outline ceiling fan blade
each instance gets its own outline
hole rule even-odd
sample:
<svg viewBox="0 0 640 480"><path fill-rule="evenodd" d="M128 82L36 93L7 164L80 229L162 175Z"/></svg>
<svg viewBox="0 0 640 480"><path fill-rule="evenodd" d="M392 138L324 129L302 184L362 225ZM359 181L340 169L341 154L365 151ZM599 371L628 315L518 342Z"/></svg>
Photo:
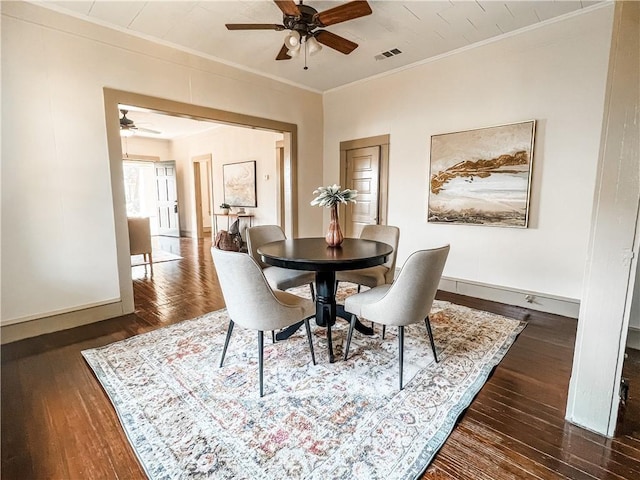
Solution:
<svg viewBox="0 0 640 480"><path fill-rule="evenodd" d="M154 134L160 134L163 132L155 130L142 127L134 127L140 132L144 132Z"/></svg>
<svg viewBox="0 0 640 480"><path fill-rule="evenodd" d="M273 0L276 4L285 15L297 17L301 16L301 13L299 9L297 4L292 0Z"/></svg>
<svg viewBox="0 0 640 480"><path fill-rule="evenodd" d="M324 27L364 16L371 14L372 10L367 1L361 0L357 0L320 12L313 17L319 25Z"/></svg>
<svg viewBox="0 0 640 480"><path fill-rule="evenodd" d="M283 44L283 45L276 57L276 60L288 60L293 58L288 55L288 50L287 46Z"/></svg>
<svg viewBox="0 0 640 480"><path fill-rule="evenodd" d="M316 40L323 44L344 54L349 54L358 47L358 44L338 35L332 33L328 31L320 30L315 35Z"/></svg>
<svg viewBox="0 0 640 480"><path fill-rule="evenodd" d="M284 25L274 24L225 24L228 30L273 30L280 31L285 29Z"/></svg>

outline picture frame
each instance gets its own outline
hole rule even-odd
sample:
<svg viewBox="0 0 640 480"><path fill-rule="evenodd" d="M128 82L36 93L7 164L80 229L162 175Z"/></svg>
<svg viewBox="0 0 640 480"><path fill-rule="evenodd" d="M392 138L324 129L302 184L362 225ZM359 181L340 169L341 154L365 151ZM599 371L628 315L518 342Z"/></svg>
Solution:
<svg viewBox="0 0 640 480"><path fill-rule="evenodd" d="M442 134L431 136L428 207L427 222L527 228L528 222L535 129L535 119L522 122Z"/></svg>
<svg viewBox="0 0 640 480"><path fill-rule="evenodd" d="M233 207L249 207L253 208L257 207L256 167L256 161L246 161L237 163L223 164L223 184L224 202Z"/></svg>

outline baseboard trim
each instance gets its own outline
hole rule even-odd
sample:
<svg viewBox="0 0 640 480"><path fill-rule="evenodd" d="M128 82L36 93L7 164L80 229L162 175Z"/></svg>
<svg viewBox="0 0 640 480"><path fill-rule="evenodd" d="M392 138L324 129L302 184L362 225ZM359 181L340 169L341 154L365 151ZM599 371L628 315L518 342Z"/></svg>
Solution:
<svg viewBox="0 0 640 480"><path fill-rule="evenodd" d="M640 329L633 327L629 327L628 332L626 346L629 348L640 350Z"/></svg>
<svg viewBox="0 0 640 480"><path fill-rule="evenodd" d="M522 307L544 312L556 314L573 318L578 318L580 300L529 291L507 288L443 276L440 283L439 288L444 291ZM84 309L2 326L0 330L0 344L5 344L37 336L80 326L123 315L131 312L125 312L121 300L112 303ZM640 348L640 330L630 328L627 343L632 348Z"/></svg>
<svg viewBox="0 0 640 480"><path fill-rule="evenodd" d="M518 306L538 311L560 315L573 318L578 318L580 303L578 299L556 296L537 292L492 285L449 277L442 276L438 289L448 292L497 302L510 305Z"/></svg>
<svg viewBox="0 0 640 480"><path fill-rule="evenodd" d="M2 326L0 330L0 344L5 344L25 339L72 328L120 316L129 312L124 312L122 300L112 303L98 306L49 316L22 322Z"/></svg>

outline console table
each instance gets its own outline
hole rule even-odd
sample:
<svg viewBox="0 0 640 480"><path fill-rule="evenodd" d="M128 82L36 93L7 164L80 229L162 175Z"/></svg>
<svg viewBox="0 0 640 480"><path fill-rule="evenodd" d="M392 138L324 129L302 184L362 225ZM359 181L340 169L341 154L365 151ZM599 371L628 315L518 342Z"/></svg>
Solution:
<svg viewBox="0 0 640 480"><path fill-rule="evenodd" d="M249 229L252 225L252 220L254 216L253 214L242 214L232 213L226 214L218 213L214 213L214 226L213 239L217 235L218 229L218 217L227 218L227 231L229 230L232 217L235 221L236 218L240 219L240 225L242 223L242 219L247 219ZM242 228L238 230L242 233Z"/></svg>

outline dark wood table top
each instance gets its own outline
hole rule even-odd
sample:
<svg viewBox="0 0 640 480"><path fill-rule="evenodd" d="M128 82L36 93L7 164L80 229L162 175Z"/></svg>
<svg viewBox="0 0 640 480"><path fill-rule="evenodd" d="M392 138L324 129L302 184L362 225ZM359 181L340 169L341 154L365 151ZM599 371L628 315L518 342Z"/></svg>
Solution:
<svg viewBox="0 0 640 480"><path fill-rule="evenodd" d="M272 265L291 269L315 271L336 271L366 268L384 263L389 255L393 252L393 248L387 244L370 240L345 238L340 247L329 247L323 237L309 238L290 239L268 243L258 248L258 253L264 262Z"/></svg>

